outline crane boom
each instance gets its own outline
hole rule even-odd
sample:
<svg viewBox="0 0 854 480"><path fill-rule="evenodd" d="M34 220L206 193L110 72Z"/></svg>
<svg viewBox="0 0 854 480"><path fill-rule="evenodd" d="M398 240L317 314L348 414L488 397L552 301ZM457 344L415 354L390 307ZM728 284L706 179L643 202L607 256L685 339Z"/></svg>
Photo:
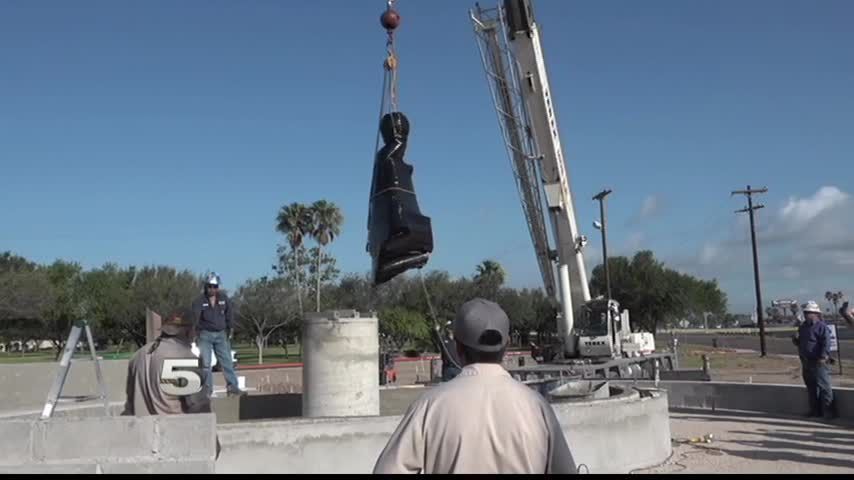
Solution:
<svg viewBox="0 0 854 480"><path fill-rule="evenodd" d="M538 28L534 20L531 0L505 0L502 8L484 9L477 5L471 16L504 137L514 170L521 199L547 292L555 295L555 285L559 285L561 309L558 332L563 339L565 354L574 356L573 323L576 309L591 301L582 250L585 240L578 232L574 207ZM550 223L555 248L550 250L545 224ZM548 212L548 223L544 211Z"/></svg>
<svg viewBox="0 0 854 480"><path fill-rule="evenodd" d="M539 175L537 168L538 149L532 135L519 79L518 66L503 40L506 36L499 9L483 10L478 7L478 16L475 20L479 47L502 133L531 237L546 291L549 296L556 296L555 277L551 257L541 191L536 179Z"/></svg>

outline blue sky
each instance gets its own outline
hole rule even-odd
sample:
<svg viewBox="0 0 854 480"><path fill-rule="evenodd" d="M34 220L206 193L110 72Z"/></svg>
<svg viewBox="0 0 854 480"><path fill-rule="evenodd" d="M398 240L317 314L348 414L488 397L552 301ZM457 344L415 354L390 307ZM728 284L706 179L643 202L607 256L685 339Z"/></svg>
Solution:
<svg viewBox="0 0 854 480"><path fill-rule="evenodd" d="M371 260L365 252L367 206L384 52L384 33L377 23L385 1L330 0L325 2L196 0L131 2L3 0L0 11L0 247L44 263L64 257L94 268L110 260L124 265L164 263L199 271L216 269L229 286L269 272L279 237L274 230L275 211L285 203L326 198L339 204L345 216L344 232L331 248L343 271L368 272ZM846 0L658 1L591 1L539 0L536 4L580 224L591 239L599 239L590 224L598 212L591 196L606 186L611 188L609 246L618 255L649 247L668 264L688 272L719 279L735 311L752 309L752 277L746 224L732 212L744 205L728 193L749 184L769 187L760 216L764 299L817 296L828 289L847 291L854 287L854 227L850 223L854 141L854 3ZM401 106L414 125L409 152L422 210L433 218L437 250L429 266L466 276L485 258L495 258L507 268L512 286L538 286L538 272L469 22L466 3L458 0L400 1ZM600 250L591 244L587 263L600 262Z"/></svg>

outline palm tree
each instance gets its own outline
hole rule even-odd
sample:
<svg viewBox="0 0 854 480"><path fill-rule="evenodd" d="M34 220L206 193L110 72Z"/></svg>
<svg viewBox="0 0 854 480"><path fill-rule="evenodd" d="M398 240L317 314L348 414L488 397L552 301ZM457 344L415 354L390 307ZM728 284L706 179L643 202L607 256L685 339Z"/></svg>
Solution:
<svg viewBox="0 0 854 480"><path fill-rule="evenodd" d="M499 286L504 284L506 277L505 271L499 263L493 260L486 260L476 267L476 279L478 280L493 279Z"/></svg>
<svg viewBox="0 0 854 480"><path fill-rule="evenodd" d="M301 266L300 252L305 236L311 233L313 229L313 218L311 210L305 205L298 203L293 203L287 206L283 206L278 213L277 220L276 230L285 235L290 245L296 256L296 264L295 271L298 303L301 315L304 312L302 297L302 279L300 278Z"/></svg>
<svg viewBox="0 0 854 480"><path fill-rule="evenodd" d="M485 260L476 267L475 283L479 286L488 299L493 300L502 286L503 286L506 280L506 274L502 266L497 262L493 260Z"/></svg>
<svg viewBox="0 0 854 480"><path fill-rule="evenodd" d="M310 208L314 220L310 234L318 242L318 249L316 279L316 306L318 313L320 310L320 291L321 289L323 248L334 240L340 234L342 225L344 220L341 211L334 203L323 200L318 200Z"/></svg>
<svg viewBox="0 0 854 480"><path fill-rule="evenodd" d="M825 297L828 302L832 303L834 307L833 311L834 313L834 317L838 318L838 302L842 300L844 296L842 292L832 292L828 291L825 293Z"/></svg>
<svg viewBox="0 0 854 480"><path fill-rule="evenodd" d="M839 312L838 303L842 300L844 296L842 292L840 291L841 292L837 292L832 295L832 302L834 306L834 317L838 320L839 316Z"/></svg>

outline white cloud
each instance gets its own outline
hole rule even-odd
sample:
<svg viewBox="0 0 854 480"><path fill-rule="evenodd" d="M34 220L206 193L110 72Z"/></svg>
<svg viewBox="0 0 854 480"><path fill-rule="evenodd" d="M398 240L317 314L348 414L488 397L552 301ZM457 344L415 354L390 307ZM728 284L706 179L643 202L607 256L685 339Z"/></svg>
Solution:
<svg viewBox="0 0 854 480"><path fill-rule="evenodd" d="M640 216L640 219L646 219L651 217L660 211L661 207L661 203L659 198L655 195L648 195L644 200L642 204L639 216Z"/></svg>
<svg viewBox="0 0 854 480"><path fill-rule="evenodd" d="M789 265L782 268L781 271L781 275L785 278L791 280L796 279L800 277L800 270L794 267Z"/></svg>
<svg viewBox="0 0 854 480"><path fill-rule="evenodd" d="M843 204L848 200L849 195L838 188L834 186L826 186L820 188L812 197L806 198L801 198L791 197L784 207L781 210L779 215L780 219L789 230L799 230L818 217L823 213Z"/></svg>
<svg viewBox="0 0 854 480"><path fill-rule="evenodd" d="M643 244L646 237L643 232L635 232L630 234L627 238L626 243L626 247L627 251L633 253L639 250Z"/></svg>
<svg viewBox="0 0 854 480"><path fill-rule="evenodd" d="M706 243L702 248L699 255L699 260L700 264L705 266L713 264L719 256L721 252L721 246L711 243Z"/></svg>

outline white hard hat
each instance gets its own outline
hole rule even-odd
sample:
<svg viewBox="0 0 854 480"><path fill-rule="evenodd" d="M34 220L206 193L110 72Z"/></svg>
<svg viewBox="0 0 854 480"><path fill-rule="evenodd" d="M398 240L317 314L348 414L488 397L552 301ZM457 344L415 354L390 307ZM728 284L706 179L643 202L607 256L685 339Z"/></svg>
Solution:
<svg viewBox="0 0 854 480"><path fill-rule="evenodd" d="M220 280L219 276L216 273L212 273L207 276L206 283L206 285L214 285L219 286Z"/></svg>
<svg viewBox="0 0 854 480"><path fill-rule="evenodd" d="M817 302L813 301L808 301L807 303L802 306L802 311L805 313L816 313L821 314L821 310Z"/></svg>

